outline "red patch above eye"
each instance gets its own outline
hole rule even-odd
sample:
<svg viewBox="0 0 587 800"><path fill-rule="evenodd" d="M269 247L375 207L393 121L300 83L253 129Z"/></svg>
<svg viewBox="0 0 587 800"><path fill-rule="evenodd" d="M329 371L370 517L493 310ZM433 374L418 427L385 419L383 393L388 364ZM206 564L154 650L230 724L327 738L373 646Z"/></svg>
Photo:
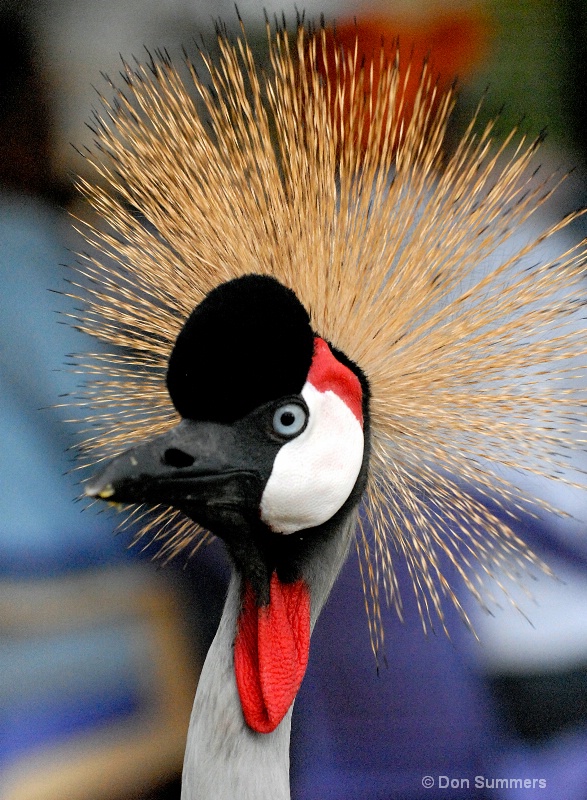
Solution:
<svg viewBox="0 0 587 800"><path fill-rule="evenodd" d="M343 400L361 424L363 424L362 399L362 389L359 379L351 370L336 359L327 343L319 337L314 338L314 354L307 380L320 392L332 391Z"/></svg>

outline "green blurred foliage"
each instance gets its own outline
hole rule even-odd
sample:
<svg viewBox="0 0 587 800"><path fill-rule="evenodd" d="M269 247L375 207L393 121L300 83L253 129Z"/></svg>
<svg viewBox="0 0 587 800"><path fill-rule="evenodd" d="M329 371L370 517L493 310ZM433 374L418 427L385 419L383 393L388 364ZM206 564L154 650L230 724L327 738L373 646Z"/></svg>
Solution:
<svg viewBox="0 0 587 800"><path fill-rule="evenodd" d="M485 7L494 29L488 57L463 89L463 104L469 107L477 102L485 88L489 89L482 116L483 120L502 112L500 129L504 134L521 120L521 129L533 137L546 127L551 143L585 156L585 66L587 55L587 2L583 0L487 0Z"/></svg>

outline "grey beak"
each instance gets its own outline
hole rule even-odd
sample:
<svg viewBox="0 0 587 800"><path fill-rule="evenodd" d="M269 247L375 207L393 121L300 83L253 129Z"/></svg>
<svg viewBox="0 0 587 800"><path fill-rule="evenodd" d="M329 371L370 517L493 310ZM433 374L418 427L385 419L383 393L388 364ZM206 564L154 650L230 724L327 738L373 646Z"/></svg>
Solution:
<svg viewBox="0 0 587 800"><path fill-rule="evenodd" d="M87 496L117 503L145 503L150 505L163 504L182 510L200 524L209 527L223 510L231 509L240 513L257 515L262 491L263 479L251 465L250 454L246 452L232 426L215 423L184 420L169 432L128 450L112 460L106 467L86 484L85 492Z"/></svg>

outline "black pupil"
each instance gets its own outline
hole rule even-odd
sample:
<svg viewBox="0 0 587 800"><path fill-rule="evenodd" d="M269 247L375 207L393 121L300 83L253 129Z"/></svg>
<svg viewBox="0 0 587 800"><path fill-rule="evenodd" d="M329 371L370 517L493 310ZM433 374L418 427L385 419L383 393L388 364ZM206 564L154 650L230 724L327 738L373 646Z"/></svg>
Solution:
<svg viewBox="0 0 587 800"><path fill-rule="evenodd" d="M295 417L294 413L290 411L285 411L287 412L283 412L280 418L281 423L286 427L293 425L295 421Z"/></svg>

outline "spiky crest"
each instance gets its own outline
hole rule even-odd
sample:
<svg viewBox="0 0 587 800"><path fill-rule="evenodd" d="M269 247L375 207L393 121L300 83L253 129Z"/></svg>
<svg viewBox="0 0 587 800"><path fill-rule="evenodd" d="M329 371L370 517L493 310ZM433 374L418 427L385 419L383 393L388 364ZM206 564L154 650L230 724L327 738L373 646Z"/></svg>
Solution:
<svg viewBox="0 0 587 800"><path fill-rule="evenodd" d="M495 149L491 123L477 133L475 118L451 156L444 159L443 142L454 99L451 91L440 97L426 66L412 108L406 107L405 88L410 67L400 69L399 51L390 63L382 46L378 81L371 65L358 63L358 48L345 52L328 46L327 30L269 31L270 70L260 71L244 35L232 43L220 32L218 62L202 53L208 76L182 79L167 56L154 57L148 65L124 65L125 85L95 121L97 154L90 157L100 179L81 187L103 222L84 231L96 255L82 256L81 278L72 292L84 299L85 311L74 323L116 350L80 358L80 367L92 379L79 405L90 422L81 450L86 463L113 455L137 440L166 430L176 419L163 382L167 359L184 320L208 291L226 279L252 272L271 274L293 289L310 313L313 328L363 368L371 383L373 452L370 482L363 517L372 525L372 537L361 527L357 539L374 651L381 648L380 587L402 613L393 564L396 551L406 558L426 629L436 615L443 625L442 599L461 605L443 572L448 563L480 601L483 577L516 576L523 567L539 563L508 526L481 502L486 497L509 509L528 507L524 492L499 473L499 464L564 481L565 450L576 445L579 398L577 360L585 365L586 341L578 316L583 303L583 253L572 249L555 262L527 264L537 246L569 221L545 231L522 250L508 251L508 235L526 223L555 187L553 181L536 182L531 161L537 144L513 134ZM201 531L179 514L162 509L142 531L164 540L163 555L201 546ZM491 259L492 270L479 269Z"/></svg>

